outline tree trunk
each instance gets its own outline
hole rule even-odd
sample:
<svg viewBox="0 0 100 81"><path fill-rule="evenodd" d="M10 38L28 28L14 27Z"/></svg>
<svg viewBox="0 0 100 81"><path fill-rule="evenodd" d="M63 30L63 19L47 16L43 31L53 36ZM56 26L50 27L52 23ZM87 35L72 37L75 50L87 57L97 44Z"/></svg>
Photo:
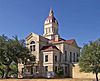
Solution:
<svg viewBox="0 0 100 81"><path fill-rule="evenodd" d="M2 70L2 79L4 76L4 70Z"/></svg>
<svg viewBox="0 0 100 81"><path fill-rule="evenodd" d="M9 66L6 66L6 70L5 70L3 78L8 78L9 68Z"/></svg>
<svg viewBox="0 0 100 81"><path fill-rule="evenodd" d="M100 81L98 79L98 73L96 73L96 81Z"/></svg>

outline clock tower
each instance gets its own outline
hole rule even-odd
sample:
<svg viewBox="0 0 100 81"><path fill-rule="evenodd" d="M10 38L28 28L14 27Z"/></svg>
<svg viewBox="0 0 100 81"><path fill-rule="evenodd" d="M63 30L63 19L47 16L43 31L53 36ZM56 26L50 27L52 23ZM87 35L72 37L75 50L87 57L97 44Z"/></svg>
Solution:
<svg viewBox="0 0 100 81"><path fill-rule="evenodd" d="M50 39L54 39L59 38L58 29L58 22L54 16L54 13L52 9L50 9L49 15L45 21L44 26L44 32L43 36L46 38Z"/></svg>

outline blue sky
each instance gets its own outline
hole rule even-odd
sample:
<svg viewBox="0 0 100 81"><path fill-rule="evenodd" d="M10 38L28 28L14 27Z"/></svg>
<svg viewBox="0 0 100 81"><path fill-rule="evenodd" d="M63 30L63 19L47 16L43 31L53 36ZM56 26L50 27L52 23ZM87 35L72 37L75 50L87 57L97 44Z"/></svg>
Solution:
<svg viewBox="0 0 100 81"><path fill-rule="evenodd" d="M52 7L54 11L54 14L59 23L59 32L61 36L62 37L66 39L76 39L76 40L79 45L79 46L83 46L83 43L86 43L91 40L95 40L98 38L100 38L100 0L0 0L0 35L3 34L7 35L9 37L16 35L21 39L24 38L31 32L38 33L36 34L42 35L43 33L43 26L44 22L47 17L49 13L50 7Z"/></svg>

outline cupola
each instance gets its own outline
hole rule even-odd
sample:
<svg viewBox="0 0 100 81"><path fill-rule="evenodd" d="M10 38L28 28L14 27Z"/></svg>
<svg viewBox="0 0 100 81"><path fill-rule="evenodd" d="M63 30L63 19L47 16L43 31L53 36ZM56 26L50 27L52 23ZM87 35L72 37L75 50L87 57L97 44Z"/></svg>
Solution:
<svg viewBox="0 0 100 81"><path fill-rule="evenodd" d="M51 8L48 16L45 21L44 26L44 32L43 36L49 39L54 39L56 34L57 37L58 33L58 22L54 16L54 13L52 9Z"/></svg>

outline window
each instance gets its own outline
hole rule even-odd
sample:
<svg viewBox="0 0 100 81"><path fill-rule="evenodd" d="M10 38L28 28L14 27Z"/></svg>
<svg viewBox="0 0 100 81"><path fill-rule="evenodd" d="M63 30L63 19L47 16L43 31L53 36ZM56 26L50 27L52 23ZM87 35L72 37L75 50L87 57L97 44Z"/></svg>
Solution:
<svg viewBox="0 0 100 81"><path fill-rule="evenodd" d="M30 46L30 51L35 51L35 45L31 45L33 46Z"/></svg>
<svg viewBox="0 0 100 81"><path fill-rule="evenodd" d="M48 66L45 66L45 70L47 73L48 69Z"/></svg>
<svg viewBox="0 0 100 81"><path fill-rule="evenodd" d="M55 54L55 62L57 62L57 56Z"/></svg>
<svg viewBox="0 0 100 81"><path fill-rule="evenodd" d="M52 20L49 21L52 22Z"/></svg>
<svg viewBox="0 0 100 81"><path fill-rule="evenodd" d="M70 62L72 62L72 52L70 52Z"/></svg>
<svg viewBox="0 0 100 81"><path fill-rule="evenodd" d="M38 66L36 66L36 72L38 72Z"/></svg>
<svg viewBox="0 0 100 81"><path fill-rule="evenodd" d="M47 33L47 27L46 29L46 35Z"/></svg>
<svg viewBox="0 0 100 81"><path fill-rule="evenodd" d="M49 27L49 34L51 32Z"/></svg>
<svg viewBox="0 0 100 81"><path fill-rule="evenodd" d="M49 28L47 28L47 33L49 33Z"/></svg>
<svg viewBox="0 0 100 81"><path fill-rule="evenodd" d="M52 32L52 28L50 28L50 32Z"/></svg>
<svg viewBox="0 0 100 81"><path fill-rule="evenodd" d="M31 53L33 51L35 51L35 44L34 46L35 42L33 41L31 41L30 44L30 49Z"/></svg>
<svg viewBox="0 0 100 81"><path fill-rule="evenodd" d="M57 66L55 66L55 72L57 72Z"/></svg>
<svg viewBox="0 0 100 81"><path fill-rule="evenodd" d="M33 68L31 66L31 74L33 74Z"/></svg>
<svg viewBox="0 0 100 81"><path fill-rule="evenodd" d="M61 63L61 53L60 51L60 56L59 60Z"/></svg>
<svg viewBox="0 0 100 81"><path fill-rule="evenodd" d="M33 51L35 51L35 45L33 45Z"/></svg>
<svg viewBox="0 0 100 81"><path fill-rule="evenodd" d="M48 62L48 55L45 55L45 62Z"/></svg>
<svg viewBox="0 0 100 81"><path fill-rule="evenodd" d="M67 75L67 66L65 66L65 72Z"/></svg>
<svg viewBox="0 0 100 81"><path fill-rule="evenodd" d="M29 72L30 72L30 68L27 68L26 71Z"/></svg>
<svg viewBox="0 0 100 81"><path fill-rule="evenodd" d="M32 40L30 44L35 44L34 40L33 42Z"/></svg>
<svg viewBox="0 0 100 81"><path fill-rule="evenodd" d="M22 68L22 75L24 72L24 68Z"/></svg>
<svg viewBox="0 0 100 81"><path fill-rule="evenodd" d="M52 32L54 32L54 28L52 28Z"/></svg>
<svg viewBox="0 0 100 81"><path fill-rule="evenodd" d="M65 51L65 61L67 61L67 51Z"/></svg>
<svg viewBox="0 0 100 81"><path fill-rule="evenodd" d="M32 51L32 46L30 46L30 51Z"/></svg>
<svg viewBox="0 0 100 81"><path fill-rule="evenodd" d="M79 59L79 53L75 53L77 54L76 60L78 63Z"/></svg>
<svg viewBox="0 0 100 81"><path fill-rule="evenodd" d="M55 28L54 27L53 32L55 32Z"/></svg>
<svg viewBox="0 0 100 81"><path fill-rule="evenodd" d="M73 53L73 62L75 62L75 53Z"/></svg>

